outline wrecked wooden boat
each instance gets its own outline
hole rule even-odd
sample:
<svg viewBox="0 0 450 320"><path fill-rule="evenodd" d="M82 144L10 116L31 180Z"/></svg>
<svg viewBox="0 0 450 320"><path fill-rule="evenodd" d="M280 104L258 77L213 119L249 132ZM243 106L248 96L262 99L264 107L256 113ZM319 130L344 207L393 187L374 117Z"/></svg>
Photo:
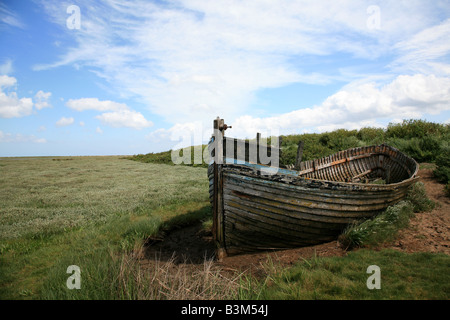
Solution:
<svg viewBox="0 0 450 320"><path fill-rule="evenodd" d="M371 218L405 197L409 186L416 181L419 166L415 160L396 149L387 145L360 147L347 150L319 159L307 161L298 160L294 170L290 169L262 164L261 158L266 154L279 156L280 150L278 146L267 146L261 143L259 134L255 142L224 137L224 131L229 127L218 117L214 122L214 133L209 145L211 160L208 169L208 176L210 183L210 198L213 209L213 234L219 256L230 255L261 250L276 250L313 245L335 240L347 226L360 219Z"/></svg>

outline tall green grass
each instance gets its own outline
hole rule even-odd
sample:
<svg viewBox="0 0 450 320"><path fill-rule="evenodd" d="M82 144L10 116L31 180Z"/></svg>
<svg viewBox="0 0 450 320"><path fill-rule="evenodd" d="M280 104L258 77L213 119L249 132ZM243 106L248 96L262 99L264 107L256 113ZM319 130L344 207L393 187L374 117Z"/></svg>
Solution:
<svg viewBox="0 0 450 320"><path fill-rule="evenodd" d="M269 259L263 264L266 275L258 279L245 277L239 293L239 299L284 300L427 300L431 299L446 300L450 298L450 277L448 273L450 266L450 256L444 254L422 253L409 254L393 250L387 250L377 251L364 249L348 253L345 257L314 257L307 259L301 259L292 267L286 268ZM366 270L372 265L380 267L380 289L370 289L366 286L369 275Z"/></svg>
<svg viewBox="0 0 450 320"><path fill-rule="evenodd" d="M394 205L389 207L383 212L372 219L370 219L350 225L339 237L339 241L344 248L351 249L358 247L370 247L377 246L384 243L388 243L395 239L399 231L408 226L411 218L418 212L429 212L434 208L435 203L427 197L424 186L422 182L417 182L409 188L406 199Z"/></svg>

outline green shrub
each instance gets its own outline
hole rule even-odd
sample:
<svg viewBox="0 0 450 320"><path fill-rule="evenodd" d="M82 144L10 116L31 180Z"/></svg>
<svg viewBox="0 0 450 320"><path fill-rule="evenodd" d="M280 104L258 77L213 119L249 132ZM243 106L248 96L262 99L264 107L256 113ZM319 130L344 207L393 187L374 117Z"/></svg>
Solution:
<svg viewBox="0 0 450 320"><path fill-rule="evenodd" d="M285 166L294 164L296 160L297 152L297 146L293 144L290 145L285 147L282 147L281 151L280 164Z"/></svg>
<svg viewBox="0 0 450 320"><path fill-rule="evenodd" d="M418 182L410 186L406 199L412 204L414 213L421 212L428 212L434 209L435 203L431 200L427 196L424 184L422 182Z"/></svg>
<svg viewBox="0 0 450 320"><path fill-rule="evenodd" d="M386 136L389 137L408 139L415 138L420 138L425 137L430 135L439 136L445 135L449 130L449 126L442 124L430 122L423 120L409 119L411 120L405 120L401 123L390 123L387 128L386 132Z"/></svg>
<svg viewBox="0 0 450 320"><path fill-rule="evenodd" d="M408 139L400 138L388 138L388 144L399 149L401 151L407 154L419 162L429 162L434 161L440 153L441 147L441 141L438 137L434 136L424 136L426 137L418 138L416 137Z"/></svg>
<svg viewBox="0 0 450 320"><path fill-rule="evenodd" d="M361 128L358 132L356 136L359 140L366 142L368 144L380 144L384 142L385 140L385 131L383 128L365 127L366 128Z"/></svg>
<svg viewBox="0 0 450 320"><path fill-rule="evenodd" d="M442 182L448 184L450 181L450 147L444 147L446 148L442 148L442 150L441 154L437 156L436 161L436 166L437 166L433 173L436 178L437 178L439 182Z"/></svg>
<svg viewBox="0 0 450 320"><path fill-rule="evenodd" d="M321 158L329 155L335 153L330 149L320 144L314 143L312 143L307 145L305 144L304 148L303 157L303 161L311 160Z"/></svg>
<svg viewBox="0 0 450 320"><path fill-rule="evenodd" d="M321 134L319 141L322 145L334 151L338 151L359 146L359 141L356 136L358 132L355 130L349 131L345 129L339 129L334 131Z"/></svg>
<svg viewBox="0 0 450 320"><path fill-rule="evenodd" d="M282 136L281 154L280 163L281 164L286 166L287 165L295 164L296 159L297 155L298 143L303 140L304 146L303 152L302 161L305 161L320 158L332 154L333 152L332 150L320 143L320 140L323 135L319 134L304 134L300 135L296 135Z"/></svg>

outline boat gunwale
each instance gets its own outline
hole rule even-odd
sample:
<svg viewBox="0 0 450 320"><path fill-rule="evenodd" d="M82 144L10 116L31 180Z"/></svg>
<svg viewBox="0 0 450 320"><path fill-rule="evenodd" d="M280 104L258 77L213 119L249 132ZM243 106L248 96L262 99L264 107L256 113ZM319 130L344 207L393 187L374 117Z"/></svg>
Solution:
<svg viewBox="0 0 450 320"><path fill-rule="evenodd" d="M356 182L336 181L324 179L304 177L299 175L302 170L293 170L272 166L231 158L224 157L222 166L225 171L230 168L236 169L243 168L245 172L240 172L240 174L250 176L256 177L267 180L276 181L268 177L273 176L283 176L288 177L296 181L301 181L313 183L314 182L330 184L343 187L350 187L354 186L364 189L371 189L376 188L389 190L412 182L413 181L418 179L419 164L414 159L395 148L385 144L376 145L352 148L340 151L325 157L311 160L309 161L318 161L336 158L348 151L353 150L357 152L372 148L378 149L387 148L389 152L370 152L371 156L381 155L385 155L392 159L397 163L401 161L395 157L393 157L392 152L396 155L401 155L414 164L415 170L405 165L401 166L408 172L409 177L398 182L385 184L365 183ZM337 166L343 162L352 162L354 158L358 159L362 155L357 155L343 161L335 164ZM268 173L276 169L276 173ZM332 167L334 165L330 163L328 167ZM247 172L249 168L254 172ZM215 162L211 161L210 166Z"/></svg>
<svg viewBox="0 0 450 320"><path fill-rule="evenodd" d="M371 188L370 189L374 190L378 188L387 190L396 188L405 184L408 184L412 181L419 179L420 177L416 175L412 175L412 176L399 182L387 184L362 183L354 182L350 182L327 180L315 178L310 178L288 174L283 173L279 173L271 175L267 174L259 174L256 172L253 174L246 172L233 172L226 169L239 167L245 168L249 168L254 170L261 171L260 169L255 169L249 166L240 164L224 164L223 167L224 172L238 174L254 178L264 179L273 182L278 182L286 185L301 186L293 183L290 184L285 181L279 181L268 178L271 176L285 176L293 179L292 182L296 181L301 182L312 182L316 181L320 183L324 183L346 187L357 186L362 188L360 190ZM254 164L258 166L263 166L260 164ZM270 168L276 168L275 166ZM415 171L418 172L418 169Z"/></svg>

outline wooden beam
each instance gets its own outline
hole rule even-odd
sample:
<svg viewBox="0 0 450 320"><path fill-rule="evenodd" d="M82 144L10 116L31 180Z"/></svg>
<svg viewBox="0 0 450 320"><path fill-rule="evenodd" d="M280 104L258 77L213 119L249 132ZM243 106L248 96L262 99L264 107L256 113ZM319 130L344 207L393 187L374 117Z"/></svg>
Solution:
<svg viewBox="0 0 450 320"><path fill-rule="evenodd" d="M223 182L222 178L223 156L223 130L224 120L218 117L214 122L215 156L214 165L214 186L213 209L213 235L216 246L216 254L219 260L226 256L224 235L223 210Z"/></svg>
<svg viewBox="0 0 450 320"><path fill-rule="evenodd" d="M295 170L299 171L300 169L300 164L302 160L303 150L304 146L304 142L302 141L301 140L298 144L297 154L295 166L294 165Z"/></svg>

